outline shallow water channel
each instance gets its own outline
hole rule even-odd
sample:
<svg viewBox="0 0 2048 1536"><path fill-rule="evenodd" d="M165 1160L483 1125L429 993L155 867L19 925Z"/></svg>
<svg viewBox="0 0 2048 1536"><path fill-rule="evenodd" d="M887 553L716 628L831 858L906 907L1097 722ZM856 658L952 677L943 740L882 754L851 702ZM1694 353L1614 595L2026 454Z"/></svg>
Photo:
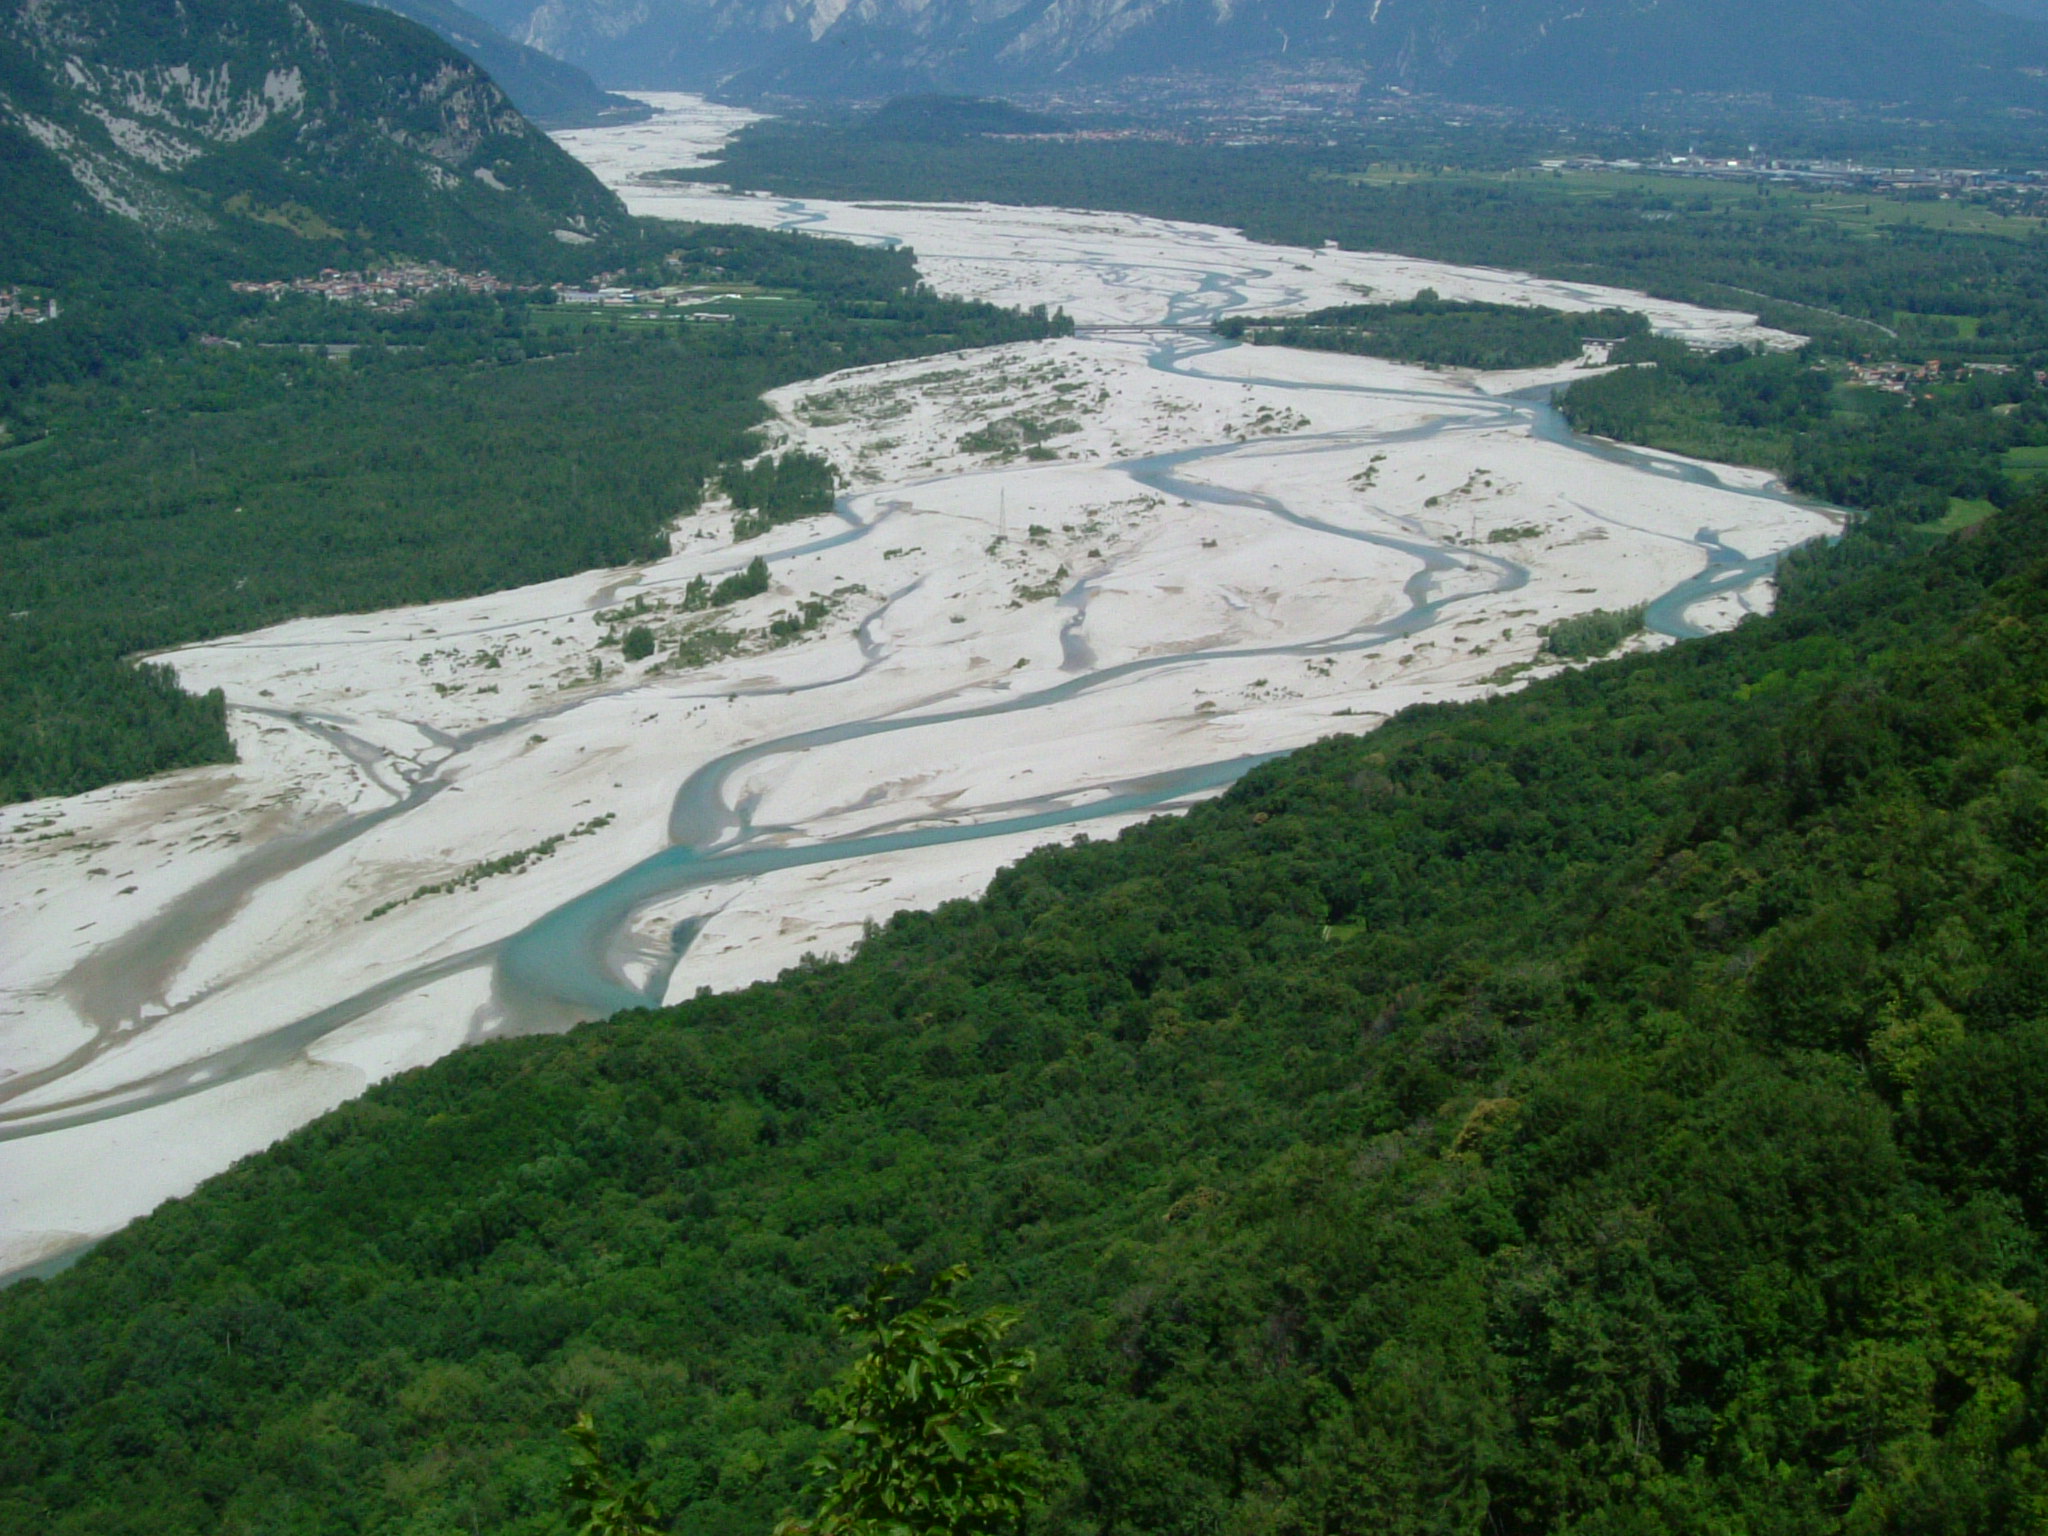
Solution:
<svg viewBox="0 0 2048 1536"><path fill-rule="evenodd" d="M1126 461L1118 467L1136 484L1178 499L1282 520L1323 537L1374 544L1413 561L1402 612L1361 628L1309 641L1268 647L1197 650L1096 667L1086 639L1087 580L1076 582L1061 600L1071 612L1062 635L1066 677L1050 687L969 706L848 721L747 745L701 764L680 783L669 818L669 845L505 938L401 974L199 1061L70 1106L49 1106L13 1125L0 1109L0 1140L121 1115L282 1065L331 1032L419 987L480 965L493 966L495 1004L507 1033L543 1030L662 1000L699 924L678 923L665 953L651 956L632 937L635 913L687 891L753 879L773 871L923 847L1069 827L1181 804L1223 789L1273 754L1243 756L1153 773L1081 792L1053 790L958 823L872 828L844 837L801 840L801 828L755 828L726 790L735 773L764 759L984 717L1045 711L1140 672L1254 657L1321 657L1368 649L1426 633L1462 603L1521 587L1528 572L1511 559L1433 540L1418 528L1405 537L1338 526L1297 512L1275 497L1220 487L1201 479L1201 465L1246 447L1234 441ZM136 931L73 983L88 1016L120 1017L131 1009L137 975L170 975L259 885L428 799L436 784L414 784L400 802L329 828L297 845L264 849L209 884L205 902L184 904L159 931ZM1782 493L1728 486L1704 466L1676 463L1574 434L1543 391L1477 403L1472 395L1231 375L1279 390L1362 392L1407 404L1444 404L1446 412L1401 432L1290 437L1290 449L1309 453L1519 423L1536 436L1649 476L1678 476L1734 494L1796 500ZM1693 604L1768 576L1778 557L1743 558L1705 527L1694 535L1705 567L1653 601L1645 618L1653 631L1682 639L1704 633L1685 616ZM1171 327L1211 319L1243 303L1228 273L1210 273L1170 307ZM1193 359L1238 345L1194 332L1162 328L1149 360L1156 370L1182 373ZM775 562L868 537L886 522L886 515L864 522L842 504L846 529L768 557ZM1455 570L1484 572L1489 582L1454 595L1437 595L1437 576ZM493 725L482 737L527 727L536 716Z"/></svg>
<svg viewBox="0 0 2048 1536"><path fill-rule="evenodd" d="M775 871L1022 833L1047 832L1179 806L1220 791L1274 754L1252 754L1043 791L954 820L915 819L822 838L792 826L759 826L731 788L742 771L770 759L993 716L1041 716L1055 733L1060 706L1141 673L1259 657L1329 657L1411 639L1440 625L1462 605L1522 587L1530 573L1504 556L1433 538L1418 525L1375 533L1315 519L1273 496L1211 484L1203 466L1254 446L1308 455L1508 426L1647 477L1678 477L1732 494L1795 502L1781 493L1726 484L1705 466L1678 463L1577 436L1550 403L1548 389L1510 397L1233 375L1231 380L1291 391L1359 393L1436 411L1419 424L1388 432L1301 433L1255 445L1233 440L1123 461L1111 467L1147 491L1248 517L1277 519L1321 538L1371 543L1410 566L1396 613L1296 644L1183 651L1099 666L1087 632L1093 570L1064 591L1059 681L991 700L985 691L809 729L742 746L687 770L671 800L665 846L504 937L409 970L205 1056L101 1092L9 1112L8 1099L54 1084L136 1027L145 993L156 993L265 884L426 803L446 784L439 773L471 747L547 718L540 711L441 742L450 756L394 790L394 803L256 850L155 921L141 924L79 965L64 983L67 997L100 1034L74 1057L0 1090L0 1142L110 1119L289 1065L331 1033L441 978L490 967L494 1033L541 1032L665 998L703 919L676 922L652 951L637 916L684 893L745 882ZM1186 375L1197 359L1236 347L1201 328L1248 301L1231 273L1189 270L1157 330L1145 332L1152 369ZM1673 541L1697 546L1702 568L1648 605L1649 628L1679 639L1703 633L1687 616L1695 604L1767 577L1777 557L1745 558L1707 527ZM891 502L873 495L841 500L843 528L766 558L777 562L870 538L889 523ZM903 592L895 593L861 625L859 670L804 688L819 691L851 683L886 657L875 622ZM814 211L793 203L783 209L790 228L819 221ZM342 728L299 718L305 728L328 730L346 751Z"/></svg>

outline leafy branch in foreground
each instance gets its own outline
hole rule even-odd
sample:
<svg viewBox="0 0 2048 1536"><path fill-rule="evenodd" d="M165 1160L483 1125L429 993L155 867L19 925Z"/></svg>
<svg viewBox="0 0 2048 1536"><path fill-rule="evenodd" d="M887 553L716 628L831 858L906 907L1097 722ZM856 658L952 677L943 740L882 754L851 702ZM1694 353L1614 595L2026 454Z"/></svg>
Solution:
<svg viewBox="0 0 2048 1536"><path fill-rule="evenodd" d="M594 1421L588 1412L580 1412L574 1424L564 1432L572 1442L570 1473L563 1486L563 1496L574 1530L581 1536L654 1536L663 1529L663 1521L651 1500L646 1480L625 1481L604 1456Z"/></svg>
<svg viewBox="0 0 2048 1536"><path fill-rule="evenodd" d="M1002 1306L965 1314L951 1296L970 1274L964 1263L939 1272L922 1301L905 1309L901 1288L912 1272L904 1265L885 1266L870 1285L863 1303L837 1309L843 1330L871 1335L871 1347L818 1402L833 1420L840 1442L812 1463L824 1497L814 1520L784 1520L775 1536L988 1536L1017 1529L1047 1473L1041 1458L1028 1449L1004 1449L1007 1434L996 1415L1015 1407L1022 1381L1036 1361L1031 1351L1003 1347L1021 1316Z"/></svg>

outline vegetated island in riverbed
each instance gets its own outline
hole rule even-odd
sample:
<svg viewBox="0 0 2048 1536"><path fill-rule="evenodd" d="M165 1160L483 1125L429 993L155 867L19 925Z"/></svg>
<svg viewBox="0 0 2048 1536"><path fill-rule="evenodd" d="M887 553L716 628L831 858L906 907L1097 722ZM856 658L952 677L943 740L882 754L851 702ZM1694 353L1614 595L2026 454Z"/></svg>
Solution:
<svg viewBox="0 0 2048 1536"><path fill-rule="evenodd" d="M473 888L485 880L504 875L521 873L532 864L549 857L565 842L600 831L616 819L615 813L605 813L580 823L567 832L552 834L533 845L473 864L445 880L420 885L407 896L380 903L364 915L364 921L373 921L414 901Z"/></svg>
<svg viewBox="0 0 2048 1536"><path fill-rule="evenodd" d="M260 1522L288 1503L304 1529L556 1531L563 1425L588 1408L619 1458L688 1529L739 1536L792 1509L821 1430L802 1406L839 1360L825 1318L886 1258L935 1269L972 1254L983 1299L1018 1302L1040 1358L1021 1428L1058 1466L1045 1528L1522 1531L1717 1528L1811 1532L2020 1529L2040 1506L2048 1145L2048 749L2036 718L2048 681L2048 507L2037 499L1927 548L1882 516L1785 562L1779 611L1721 636L1592 667L1473 705L1412 708L1369 736L1333 739L1260 769L1222 799L1105 842L1037 851L976 899L891 919L846 963L808 963L748 991L468 1050L379 1087L115 1237L60 1277L0 1292L0 1400L8 1416L0 1519L53 1532L137 1528L178 1536Z"/></svg>
<svg viewBox="0 0 2048 1536"><path fill-rule="evenodd" d="M1433 289L1425 289L1409 302L1336 306L1293 318L1225 317L1213 327L1220 335L1253 343L1371 356L1438 367L1501 370L1539 368L1567 362L1582 355L1591 342L1617 342L1649 335L1649 323L1642 315L1626 310L1568 312L1546 307L1443 300Z"/></svg>

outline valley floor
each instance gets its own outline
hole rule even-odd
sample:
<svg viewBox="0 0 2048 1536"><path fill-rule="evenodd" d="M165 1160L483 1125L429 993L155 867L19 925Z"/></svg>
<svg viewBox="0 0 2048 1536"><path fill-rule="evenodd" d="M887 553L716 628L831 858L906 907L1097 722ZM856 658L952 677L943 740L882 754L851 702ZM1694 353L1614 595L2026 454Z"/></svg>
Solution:
<svg viewBox="0 0 2048 1536"><path fill-rule="evenodd" d="M733 544L730 515L713 508L678 526L667 560L429 608L305 621L172 654L187 687L225 689L242 762L0 811L0 1273L36 1264L109 1231L382 1078L476 1040L770 977L807 954L843 954L872 920L981 890L995 870L1046 839L1104 834L1222 787L1252 762L1424 701L1476 697L1540 670L1541 628L1574 612L1651 604L1652 643L1729 624L1767 601L1771 557L1832 525L1755 474L1574 441L1542 397L1575 370L1473 377L1350 357L1221 345L1200 327L1226 311L1272 313L1435 288L1446 297L1644 309L1658 329L1704 342L1788 340L1741 317L1526 277L1387 257L1260 246L1226 230L1064 210L803 204L635 179L697 157L734 126L735 114L669 97L648 123L562 135L641 212L907 242L940 292L1068 310L1076 337L858 370L777 393L780 440L830 456L846 486L839 515ZM732 575L758 554L771 571L767 593L709 613L683 606L692 578ZM616 642L636 625L655 633L653 656L629 663Z"/></svg>

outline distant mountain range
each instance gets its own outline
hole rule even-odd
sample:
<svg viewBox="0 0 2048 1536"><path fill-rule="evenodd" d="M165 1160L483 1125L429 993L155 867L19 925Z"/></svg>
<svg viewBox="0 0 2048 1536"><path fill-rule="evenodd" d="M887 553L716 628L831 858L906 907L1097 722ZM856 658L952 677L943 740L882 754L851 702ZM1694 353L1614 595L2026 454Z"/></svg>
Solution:
<svg viewBox="0 0 2048 1536"><path fill-rule="evenodd" d="M908 90L1022 88L1182 71L1230 74L1252 65L1350 66L1368 86L1528 104L1621 102L1660 92L1739 93L2048 108L2048 28L1973 0L1454 0L472 0L475 9L515 38L587 69L608 86L716 89L730 95L874 96ZM2048 0L1999 0L2004 8L2048 8Z"/></svg>
<svg viewBox="0 0 2048 1536"><path fill-rule="evenodd" d="M0 283L60 283L95 261L118 276L114 248L178 239L244 266L297 267L376 253L480 264L531 264L602 237L625 221L617 199L523 116L482 68L412 21L388 12L327 0L0 0Z"/></svg>
<svg viewBox="0 0 2048 1536"><path fill-rule="evenodd" d="M602 90L584 70L507 37L488 22L448 0L364 0L420 22L485 70L527 118L545 129L584 127L642 119L651 111L644 104Z"/></svg>

